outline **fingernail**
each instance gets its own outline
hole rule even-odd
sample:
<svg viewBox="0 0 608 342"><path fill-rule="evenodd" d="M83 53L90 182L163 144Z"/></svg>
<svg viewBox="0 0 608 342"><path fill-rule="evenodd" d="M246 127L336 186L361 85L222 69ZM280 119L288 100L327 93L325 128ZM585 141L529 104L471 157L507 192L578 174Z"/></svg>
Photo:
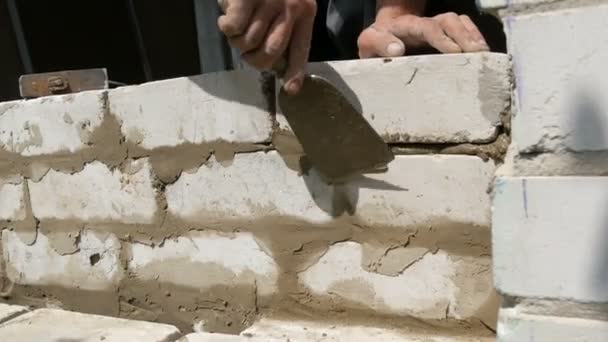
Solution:
<svg viewBox="0 0 608 342"><path fill-rule="evenodd" d="M392 57L396 57L401 56L404 54L404 50L403 45L395 42L389 44L386 50L389 56Z"/></svg>

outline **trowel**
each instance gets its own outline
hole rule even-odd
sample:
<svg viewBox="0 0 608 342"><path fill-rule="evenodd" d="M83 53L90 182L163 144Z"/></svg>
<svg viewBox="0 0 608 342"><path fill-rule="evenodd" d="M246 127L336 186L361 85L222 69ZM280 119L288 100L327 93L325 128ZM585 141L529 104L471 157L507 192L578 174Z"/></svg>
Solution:
<svg viewBox="0 0 608 342"><path fill-rule="evenodd" d="M395 158L389 147L363 116L334 84L321 76L308 74L305 78L299 94L293 95L286 94L282 86L278 96L278 102L281 110L296 137L299 141L309 162L320 174L324 180L330 183L340 183L355 175L366 173L378 173L387 171L389 163ZM277 78L282 79L287 68L286 58L281 58L274 66L272 70ZM223 0L218 0L221 9Z"/></svg>

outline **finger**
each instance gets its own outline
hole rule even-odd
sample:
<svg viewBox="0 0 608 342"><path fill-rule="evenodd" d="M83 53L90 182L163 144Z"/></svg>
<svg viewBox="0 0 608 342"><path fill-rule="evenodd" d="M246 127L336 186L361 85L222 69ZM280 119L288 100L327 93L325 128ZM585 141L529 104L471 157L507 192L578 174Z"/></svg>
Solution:
<svg viewBox="0 0 608 342"><path fill-rule="evenodd" d="M243 53L247 53L260 47L266 36L271 23L275 20L279 13L278 9L267 5L268 6L263 6L257 9L251 20L249 27L243 35L231 38L229 40L230 45L238 49Z"/></svg>
<svg viewBox="0 0 608 342"><path fill-rule="evenodd" d="M417 48L426 46L430 46L442 53L456 53L461 52L460 48L452 39L448 37L435 19L405 15L394 20L390 28L390 32L394 34L397 38L401 39L408 48L412 47Z"/></svg>
<svg viewBox="0 0 608 342"><path fill-rule="evenodd" d="M463 52L471 52L476 51L479 47L472 36L461 21L459 16L454 13L446 13L436 17L436 19L440 24L440 25L443 30L451 39L457 43Z"/></svg>
<svg viewBox="0 0 608 342"><path fill-rule="evenodd" d="M288 13L284 12L278 16L269 29L264 44L257 49L243 55L243 58L251 65L260 70L270 70L272 67L284 53L288 45L293 28L293 21L288 17Z"/></svg>
<svg viewBox="0 0 608 342"><path fill-rule="evenodd" d="M437 50L442 53L458 53L462 52L461 47L451 38L444 31L440 25L438 21L428 18L420 18L422 22L420 26L421 34L424 40L431 46Z"/></svg>
<svg viewBox="0 0 608 342"><path fill-rule="evenodd" d="M316 3L311 3L309 7L305 9L303 14L294 27L292 37L290 43L288 55L288 67L284 76L285 85L284 87L288 94L295 94L300 91L304 78L304 73L306 65L308 61L313 33L314 19L316 12Z"/></svg>
<svg viewBox="0 0 608 342"><path fill-rule="evenodd" d="M482 34L479 30L476 24L472 21L470 17L466 15L460 15L460 19L463 24L472 36L475 41L487 51L489 51L490 50L485 39L484 38Z"/></svg>
<svg viewBox="0 0 608 342"><path fill-rule="evenodd" d="M475 38L464 25L459 16L454 13L446 13L436 17L436 19L440 24L443 30L451 39L457 43L463 52L473 52L480 51L483 46L478 43Z"/></svg>
<svg viewBox="0 0 608 342"><path fill-rule="evenodd" d="M397 57L405 55L405 44L391 32L385 29L377 28L372 25L361 33L357 41L359 52L359 57L362 58L385 57Z"/></svg>
<svg viewBox="0 0 608 342"><path fill-rule="evenodd" d="M218 20L218 27L228 38L244 34L249 25L250 19L255 9L256 1L244 0L235 0L227 2L227 6L225 9L225 15L220 16Z"/></svg>

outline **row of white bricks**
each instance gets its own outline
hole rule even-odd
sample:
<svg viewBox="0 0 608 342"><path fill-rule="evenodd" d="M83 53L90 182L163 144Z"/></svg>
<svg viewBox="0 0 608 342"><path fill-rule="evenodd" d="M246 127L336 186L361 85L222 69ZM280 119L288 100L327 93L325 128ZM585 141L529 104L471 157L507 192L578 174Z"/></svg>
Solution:
<svg viewBox="0 0 608 342"><path fill-rule="evenodd" d="M117 342L286 342L338 342L352 339L364 342L384 341L395 342L401 341L422 342L490 342L493 338L458 337L440 334L424 335L413 333L404 334L388 329L380 329L361 326L340 326L298 321L286 321L263 319L239 335L200 333L183 334L178 328L169 325L84 314L53 309L41 309L30 311L25 307L0 304L0 340L5 341L34 342L44 341Z"/></svg>
<svg viewBox="0 0 608 342"><path fill-rule="evenodd" d="M73 153L87 148L91 134L101 125L108 110L120 121L122 133L128 141L146 149L178 146L186 143L197 144L221 141L236 143L262 143L271 141L273 122L268 110L267 97L262 91L259 74L244 70L234 72L211 74L188 78L182 78L113 90L44 98L37 100L0 103L0 146L2 150L26 156L36 156L67 152ZM463 55L401 58L386 62L381 59L312 64L311 70L334 81L364 113L374 128L390 142L431 142L435 143L486 142L495 138L500 119L509 102L510 72L508 56L497 54L467 54Z"/></svg>
<svg viewBox="0 0 608 342"><path fill-rule="evenodd" d="M490 186L495 168L494 162L471 156L397 156L387 173L362 177L340 186L327 185L313 172L303 176L287 167L277 151L239 153L231 162L219 162L213 157L201 166L184 171L174 183L158 188L150 157L131 160L114 169L100 161L87 162L81 171L54 169L31 179L18 174L0 175L0 221L21 221L31 212L40 222L40 231L35 241L23 241L19 231L3 230L2 241L6 275L15 285L60 287L92 291L114 290L129 275L145 280L173 283L202 291L215 286L250 286L262 297L276 294L282 270L271 246L267 246L247 227L271 218L294 220L302 227L335 229L336 196L356 212L349 223L369 229L403 231L401 245L419 228L435 227L438 241L445 232L437 231L466 226L479 233L490 227ZM274 124L256 73L241 71L151 83L140 86L0 104L0 151L33 164L46 162L57 156L65 158L90 148L91 138L111 112L127 142L146 150L152 158L159 148L175 148L175 154L183 144L211 144L219 141L242 144L271 142ZM489 142L497 137L502 116L509 106L510 75L509 58L498 54L468 54L316 64L310 67L339 84L346 93L354 94L372 125L390 142L421 142L438 143ZM454 255L431 246L404 248L377 241L348 241L332 244L320 258L297 274L297 281L314 295L331 297L342 308L354 303L376 313L434 319L472 319L492 298L488 255ZM158 225L159 211L166 211L170 216L192 224L240 222L241 231L228 234L209 231L190 232L155 247L119 240L120 236L101 231L104 224ZM51 243L58 236L82 229L82 223L99 226L81 231L75 251L60 254ZM382 256L394 271L390 275L370 270L363 260L366 253ZM224 277L206 277L203 271L219 266L231 275ZM203 276L188 277L178 273L197 268ZM267 229L281 230L282 220L274 220ZM130 257L125 266L120 256L123 251ZM61 231L53 231L45 225L57 226L63 224ZM278 118L280 129L288 130L283 119ZM166 202L168 208L160 207L159 196Z"/></svg>
<svg viewBox="0 0 608 342"><path fill-rule="evenodd" d="M288 169L277 151L237 154L230 166L224 166L212 159L196 170L185 172L174 184L166 185L167 212L188 221L206 221L220 219L262 219L266 217L289 217L313 224L331 223L334 219L334 194L341 191L361 222L373 226L411 227L444 219L479 226L489 226L488 211L488 189L494 173L494 162L468 156L397 156L387 173L359 178L344 185L327 185L314 172L302 176L296 171ZM72 174L51 170L39 181L26 180L33 214L37 219L76 219L90 223L114 221L131 224L152 224L159 209L155 199L158 190L153 187L154 175L146 158L130 162L131 173L112 170L100 162L87 163L82 171ZM0 185L0 220L20 220L25 218L25 180L18 178Z"/></svg>
<svg viewBox="0 0 608 342"><path fill-rule="evenodd" d="M605 94L608 88L606 61L608 54L608 40L605 33L608 28L608 5L605 1L543 0L478 0L479 5L487 9L499 9L507 35L509 52L513 59L515 81L512 144L506 165L499 172L502 176L496 180L492 225L494 281L498 291L515 299L512 306L501 309L497 336L500 342L543 341L606 341L608 330L604 309L608 302L608 257L606 246L608 239L608 224L605 207L608 197L608 178L598 177L606 174L605 158L596 152L608 150L608 100Z"/></svg>
<svg viewBox="0 0 608 342"><path fill-rule="evenodd" d="M455 259L442 250L436 253L424 248L410 248L409 253L396 253L395 261L404 271L392 276L370 272L363 267L363 249L377 248L380 256L392 246L370 246L353 242L336 243L316 264L299 274L299 281L317 295L332 292L338 300L359 302L370 309L388 314L440 319L445 317L445 307L450 306L449 317L468 318L492 296L489 280L489 257L463 257ZM391 227L403 230L404 242L413 231L413 227L429 227L441 221L489 230L490 214L490 197L488 189L493 176L494 164L475 157L461 156L400 156L387 174L349 184L346 193L356 196L358 223L368 227ZM334 219L319 207L317 203L331 203L331 189L320 181L303 179L284 166L275 152L238 155L231 167L224 167L214 164L203 166L195 173L183 175L178 182L166 188L169 212L188 220L214 222L239 218L246 222L264 218L269 215L288 218L298 217L302 222L331 224ZM149 168L145 167L133 175L122 175L96 163L73 175L51 172L39 183L28 181L33 212L39 219L75 219L89 222L111 219L134 223L148 223L154 215L155 203ZM211 232L194 233L166 241L163 246L155 248L136 243L131 245L128 269L142 279L175 282L193 288L210 288L227 280L182 277L171 267L155 267L153 271L145 271L151 266L180 261L182 265L218 264L236 274L238 282L251 285L255 282L261 296L270 296L277 291L277 279L281 271L271 255L251 233L222 234ZM2 238L7 275L17 285L50 285L87 290L107 290L117 287L124 276L120 261L121 244L116 236L90 231L81 232L78 247L81 252L71 255L59 255L41 232L32 246L22 242L17 233L5 229ZM358 278L370 287L372 296L362 296L357 288L339 287L340 282ZM385 190L364 188L375 181L391 185ZM78 224L67 222L61 234L78 230ZM465 274L477 275L469 281L457 282L456 278ZM97 264L91 266L90 259L95 254L103 256ZM281 221L276 221L270 229L281 229ZM307 181L316 193L311 195L306 186ZM11 190L16 186L8 183L4 188ZM253 272L254 277L239 277ZM43 220L39 228L46 228ZM487 269L478 269L482 263Z"/></svg>
<svg viewBox="0 0 608 342"><path fill-rule="evenodd" d="M501 177L496 182L492 224L494 283L499 292L506 295L535 301L542 301L540 313L537 309L521 310L519 304L512 308L501 309L498 331L499 341L605 341L608 331L608 324L604 310L608 299L608 218L606 208L608 204L608 177ZM594 304L599 305L599 309L591 310L586 307ZM587 319L579 318L583 312Z"/></svg>

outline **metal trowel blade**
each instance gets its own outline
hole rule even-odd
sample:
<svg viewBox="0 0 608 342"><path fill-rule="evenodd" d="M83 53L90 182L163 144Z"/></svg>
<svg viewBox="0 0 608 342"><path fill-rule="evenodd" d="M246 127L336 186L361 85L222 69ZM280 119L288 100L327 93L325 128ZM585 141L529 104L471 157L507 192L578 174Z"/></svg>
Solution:
<svg viewBox="0 0 608 342"><path fill-rule="evenodd" d="M327 181L338 182L358 174L372 172L376 173L386 171L394 156L389 147L363 116L334 85L324 78L314 75L309 75L305 78L301 91L296 95L289 95L281 88L278 100L282 112L300 143L310 163Z"/></svg>

